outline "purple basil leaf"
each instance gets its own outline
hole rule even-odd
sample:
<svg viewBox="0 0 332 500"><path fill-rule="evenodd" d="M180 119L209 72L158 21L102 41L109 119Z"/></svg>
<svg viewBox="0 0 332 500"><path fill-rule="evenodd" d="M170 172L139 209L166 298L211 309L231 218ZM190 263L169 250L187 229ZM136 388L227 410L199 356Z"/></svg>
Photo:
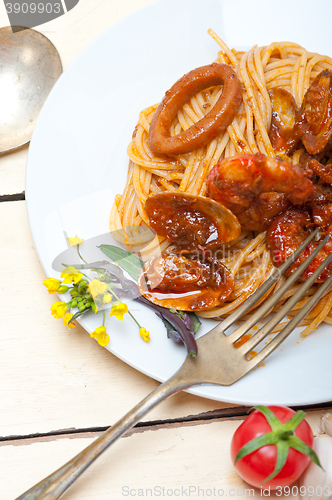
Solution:
<svg viewBox="0 0 332 500"><path fill-rule="evenodd" d="M201 322L195 313L191 312L181 311L177 311L176 314L182 319L189 330L194 334L196 333L201 325Z"/></svg>
<svg viewBox="0 0 332 500"><path fill-rule="evenodd" d="M165 320L166 320L176 329L180 336L182 341L186 346L188 352L191 356L196 357L197 355L197 345L195 340L194 335L187 327L183 320L179 317L177 313L171 312L170 310L158 305L151 302L144 297L140 296L135 299L136 301L146 305L162 315Z"/></svg>
<svg viewBox="0 0 332 500"><path fill-rule="evenodd" d="M156 314L162 321L166 329L167 333L167 337L177 343L182 342L182 339L180 335L176 329L158 312L156 312Z"/></svg>

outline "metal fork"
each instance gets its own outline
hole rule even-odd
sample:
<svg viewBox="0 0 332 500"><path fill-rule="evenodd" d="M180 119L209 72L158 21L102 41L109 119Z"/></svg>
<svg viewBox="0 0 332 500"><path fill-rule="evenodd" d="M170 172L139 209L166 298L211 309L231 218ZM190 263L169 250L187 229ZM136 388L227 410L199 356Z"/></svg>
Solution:
<svg viewBox="0 0 332 500"><path fill-rule="evenodd" d="M332 283L332 276L326 281L294 317L257 355L250 359L246 357L251 350L260 343L289 312L316 280L332 259L332 252L277 313L254 335L239 348L234 345L254 324L265 316L295 282L320 251L328 240L328 235L310 255L270 298L239 327L228 336L224 333L231 325L251 309L289 267L319 231L318 227L285 262L276 270L258 290L231 315L197 341L199 351L196 359L188 355L180 369L168 380L162 384L123 417L80 453L62 467L20 496L17 500L57 500L98 456L102 453L115 441L131 428L151 409L170 395L192 386L205 384L230 385L234 383L258 365L281 344L327 291Z"/></svg>

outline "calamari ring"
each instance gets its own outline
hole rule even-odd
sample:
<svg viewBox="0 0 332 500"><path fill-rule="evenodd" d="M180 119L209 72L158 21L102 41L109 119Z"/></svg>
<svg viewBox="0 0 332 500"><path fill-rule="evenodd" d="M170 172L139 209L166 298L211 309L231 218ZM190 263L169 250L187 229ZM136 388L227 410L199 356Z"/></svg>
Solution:
<svg viewBox="0 0 332 500"><path fill-rule="evenodd" d="M188 153L201 147L211 141L231 123L239 108L242 97L242 86L233 69L229 65L213 63L213 64L200 67L191 71L178 80L166 93L153 116L149 131L149 144L152 152L157 155L175 155ZM193 96L202 90L220 84L224 85L222 93L215 105L206 116L186 130L174 136L170 136L170 126L178 110Z"/></svg>

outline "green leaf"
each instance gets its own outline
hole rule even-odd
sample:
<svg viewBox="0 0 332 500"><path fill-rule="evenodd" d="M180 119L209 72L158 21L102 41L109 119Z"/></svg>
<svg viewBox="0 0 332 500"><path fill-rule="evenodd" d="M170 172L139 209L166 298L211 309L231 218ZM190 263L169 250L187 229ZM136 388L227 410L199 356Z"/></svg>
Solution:
<svg viewBox="0 0 332 500"><path fill-rule="evenodd" d="M105 245L103 244L98 247L112 260L117 263L123 269L128 272L131 277L137 281L139 273L144 265L144 262L130 252L122 249L118 247L111 245Z"/></svg>
<svg viewBox="0 0 332 500"><path fill-rule="evenodd" d="M243 458L253 452L264 446L272 444L276 444L278 442L278 438L275 432L271 432L262 435L252 440L247 443L241 448L237 454L235 460L235 464L239 460Z"/></svg>
<svg viewBox="0 0 332 500"><path fill-rule="evenodd" d="M305 443L298 437L294 435L288 438L288 442L289 446L298 451L310 457L313 462L323 469L317 456L314 450Z"/></svg>
<svg viewBox="0 0 332 500"><path fill-rule="evenodd" d="M289 449L289 445L287 441L282 440L276 443L277 449L277 459L275 468L273 472L268 477L264 479L263 483L268 481L272 479L281 471L285 464L288 456Z"/></svg>
<svg viewBox="0 0 332 500"><path fill-rule="evenodd" d="M260 412L264 415L272 430L273 431L283 430L283 425L279 419L276 416L268 407L260 405L254 407L254 409L258 410Z"/></svg>
<svg viewBox="0 0 332 500"><path fill-rule="evenodd" d="M298 410L293 417L284 424L285 429L289 430L294 431L305 417L306 415L306 413L301 410Z"/></svg>
<svg viewBox="0 0 332 500"><path fill-rule="evenodd" d="M88 308L82 311L79 311L75 313L68 323L68 325L77 318L82 315L91 310L91 308Z"/></svg>

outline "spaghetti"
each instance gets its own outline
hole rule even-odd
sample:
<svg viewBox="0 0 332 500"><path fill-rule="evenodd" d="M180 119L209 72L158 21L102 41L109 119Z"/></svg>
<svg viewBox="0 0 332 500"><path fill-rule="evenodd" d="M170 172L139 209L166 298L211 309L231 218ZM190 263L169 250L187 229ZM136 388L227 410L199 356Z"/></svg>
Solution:
<svg viewBox="0 0 332 500"><path fill-rule="evenodd" d="M291 93L299 108L307 90L317 75L325 69L332 70L332 58L307 51L299 45L289 42L275 42L263 47L254 46L248 52L239 52L230 48L210 29L210 34L220 47L216 62L229 65L234 69L243 86L242 99L237 113L231 124L211 142L192 152L171 157L158 158L150 151L148 139L149 127L157 105L148 107L140 113L139 120L128 148L129 166L126 185L122 195L117 195L110 215L110 228L114 236L133 251L139 251L142 258L147 260L154 255L157 248L159 252L166 250L170 243L157 235L152 241L148 218L143 207L149 195L165 191L181 191L196 195L205 196L207 175L219 160L235 155L260 153L272 157L276 156L268 134L273 116L269 90L280 87ZM234 277L234 290L225 303L212 309L199 312L200 316L207 318L218 318L227 316L251 295L275 269L266 242L266 233L257 234L250 231L242 231L241 235L233 242L223 245L220 261L228 267ZM201 91L180 108L169 129L172 136L187 130L190 126L202 119L218 100L222 91L222 86L215 86ZM323 321L332 325L332 292L330 289L303 321L306 328L301 334L305 336ZM291 315L304 305L320 284L314 285L292 311ZM278 310L287 298L295 292L299 285L294 285L273 310ZM297 165L302 151L298 150L285 160ZM285 281L282 276L260 302L264 300Z"/></svg>

